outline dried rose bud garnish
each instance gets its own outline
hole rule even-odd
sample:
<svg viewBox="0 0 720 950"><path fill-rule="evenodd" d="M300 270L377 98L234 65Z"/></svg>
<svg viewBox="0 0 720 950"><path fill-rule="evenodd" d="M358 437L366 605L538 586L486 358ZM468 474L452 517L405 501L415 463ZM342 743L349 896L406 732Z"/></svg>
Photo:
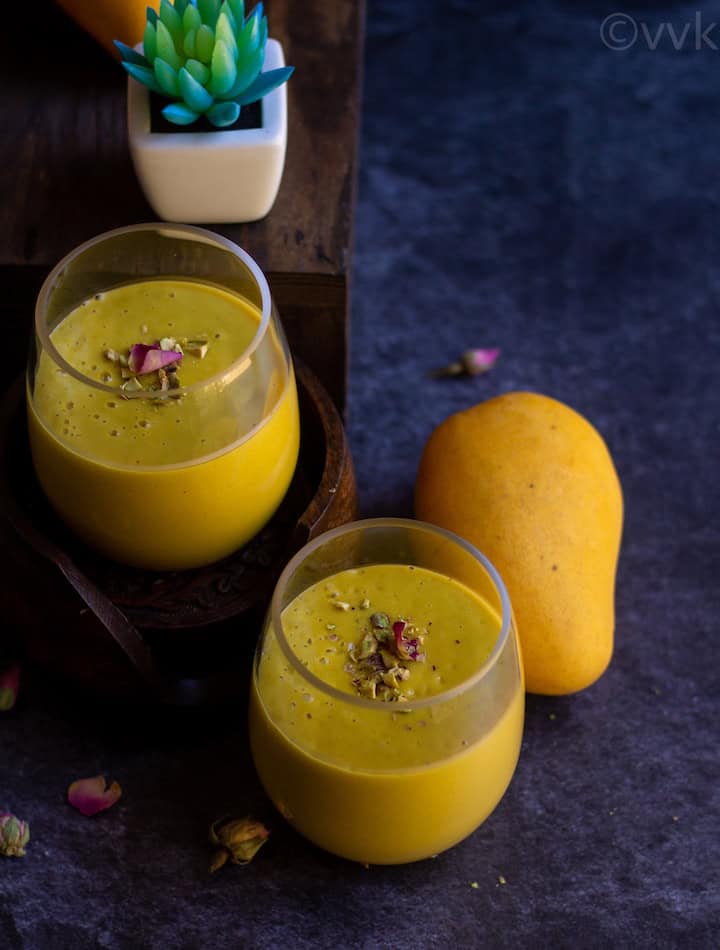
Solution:
<svg viewBox="0 0 720 950"><path fill-rule="evenodd" d="M108 786L104 776L100 775L95 777L75 781L69 786L67 798L70 804L86 816L92 816L113 806L121 796L122 792L120 785L115 781Z"/></svg>
<svg viewBox="0 0 720 950"><path fill-rule="evenodd" d="M0 673L0 711L4 712L12 709L16 702L19 690L20 678L20 665L14 664Z"/></svg>
<svg viewBox="0 0 720 950"><path fill-rule="evenodd" d="M425 654L421 649L426 632L407 620L402 618L392 621L386 613L377 612L372 614L357 646L351 645L348 652L350 660L345 668L352 678L352 684L360 695L388 702L406 702L409 694L402 687L410 677L412 663L425 662Z"/></svg>
<svg viewBox="0 0 720 950"><path fill-rule="evenodd" d="M210 828L209 837L211 842L216 848L211 860L210 873L214 873L229 860L236 864L247 865L269 837L269 832L263 824L249 817L239 819L221 819L213 823Z"/></svg>
<svg viewBox="0 0 720 950"><path fill-rule="evenodd" d="M183 359L186 352L195 357L202 359L206 356L209 344L205 338L179 341L172 337L164 337L152 344L136 343L132 345L126 355L108 347L103 354L107 360L119 366L122 379L121 388L124 398L129 398L142 391L148 391L159 394L156 402L164 403L168 395L175 399L181 398L182 392L172 392L181 389L181 384L177 374L178 365ZM155 380L141 382L140 377L150 376L156 374Z"/></svg>
<svg viewBox="0 0 720 950"><path fill-rule="evenodd" d="M488 372L493 367L501 352L497 347L490 349L471 349L464 351L460 358L446 366L431 372L430 376L437 377L460 376L477 376Z"/></svg>

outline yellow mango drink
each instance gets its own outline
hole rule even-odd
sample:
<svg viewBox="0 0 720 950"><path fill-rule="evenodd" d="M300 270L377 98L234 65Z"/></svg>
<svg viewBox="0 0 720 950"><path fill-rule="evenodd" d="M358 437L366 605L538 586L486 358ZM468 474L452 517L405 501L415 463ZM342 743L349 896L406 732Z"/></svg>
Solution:
<svg viewBox="0 0 720 950"><path fill-rule="evenodd" d="M472 587L444 572L419 563L360 563L309 581L318 570L302 567L302 551L287 568L284 577L296 573L278 602L278 591L256 658L250 697L250 744L260 780L278 809L303 835L330 852L362 863L393 864L425 859L454 845L475 830L494 809L509 784L518 759L524 716L524 697L516 637L506 596L492 596L494 578L480 562L476 574L486 576ZM362 531L389 533L388 518L331 531L329 545ZM431 531L430 527L393 520L394 530L403 532ZM445 552L429 559L447 567L450 563ZM326 555L315 563L337 564L344 559ZM441 543L430 551L436 555L449 536L435 532Z"/></svg>
<svg viewBox="0 0 720 950"><path fill-rule="evenodd" d="M267 522L284 496L294 472L300 439L295 379L281 331L250 297L206 280L190 279L183 274L123 282L86 297L53 320L51 326L38 325L38 358L28 377L28 410L30 441L35 471L48 498L61 517L84 541L117 561L158 570L190 568L215 561L244 544Z"/></svg>

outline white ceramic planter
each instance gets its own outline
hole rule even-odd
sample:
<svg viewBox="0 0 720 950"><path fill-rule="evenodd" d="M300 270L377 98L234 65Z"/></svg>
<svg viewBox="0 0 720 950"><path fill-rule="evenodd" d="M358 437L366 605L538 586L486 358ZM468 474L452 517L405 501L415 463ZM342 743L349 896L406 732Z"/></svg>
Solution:
<svg viewBox="0 0 720 950"><path fill-rule="evenodd" d="M287 136L287 84L283 84L262 98L262 128L238 130L151 132L150 95L146 87L128 76L128 132L131 155L137 176L148 200L158 217L166 221L192 223L221 223L253 221L266 216L275 201L283 171ZM267 39L264 71L285 66L283 50L279 41Z"/></svg>

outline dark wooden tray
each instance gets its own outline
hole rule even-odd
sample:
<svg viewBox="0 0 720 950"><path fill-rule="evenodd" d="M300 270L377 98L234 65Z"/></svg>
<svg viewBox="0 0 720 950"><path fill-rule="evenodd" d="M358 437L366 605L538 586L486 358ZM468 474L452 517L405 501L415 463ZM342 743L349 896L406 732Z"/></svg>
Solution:
<svg viewBox="0 0 720 950"><path fill-rule="evenodd" d="M269 524L251 542L224 560L199 570L156 573L124 567L97 555L72 536L51 510L34 477L25 431L24 380L19 378L3 399L0 417L0 509L5 552L2 639L5 653L20 650L30 659L67 681L106 698L145 699L192 705L244 697L256 638L276 579L286 562L303 544L321 532L353 519L357 513L357 497L353 467L341 419L320 381L296 359L301 421L301 449L296 473L285 500Z"/></svg>

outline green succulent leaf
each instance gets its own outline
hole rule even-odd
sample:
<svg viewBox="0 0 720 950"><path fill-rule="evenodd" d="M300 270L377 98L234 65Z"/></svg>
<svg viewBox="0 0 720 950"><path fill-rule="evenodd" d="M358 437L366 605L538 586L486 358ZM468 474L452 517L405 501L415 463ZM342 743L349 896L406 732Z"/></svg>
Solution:
<svg viewBox="0 0 720 950"><path fill-rule="evenodd" d="M187 32L184 38L183 51L186 57L191 58L195 58L196 54L196 43L197 29L194 28Z"/></svg>
<svg viewBox="0 0 720 950"><path fill-rule="evenodd" d="M189 0L174 0L174 7L179 16L182 18L186 9L189 4Z"/></svg>
<svg viewBox="0 0 720 950"><path fill-rule="evenodd" d="M130 62L140 66L148 67L151 65L145 56L137 52L132 48L118 40L114 40L114 45L119 51L124 62Z"/></svg>
<svg viewBox="0 0 720 950"><path fill-rule="evenodd" d="M146 9L147 21L154 27L157 25L158 17L156 10L152 7L148 6Z"/></svg>
<svg viewBox="0 0 720 950"><path fill-rule="evenodd" d="M222 10L218 18L215 33L216 43L222 41L226 46L230 54L235 62L238 58L238 48L232 23L229 18L226 11ZM223 3L223 8L227 5Z"/></svg>
<svg viewBox="0 0 720 950"><path fill-rule="evenodd" d="M237 33L239 28L236 22L234 14L227 0L223 0L221 4L218 20L218 25L221 18L224 17L228 20L233 36ZM216 25L216 35L218 28Z"/></svg>
<svg viewBox="0 0 720 950"><path fill-rule="evenodd" d="M234 101L240 105L247 105L260 99L288 80L295 67L282 67L276 69L261 73L248 89L241 95L236 97Z"/></svg>
<svg viewBox="0 0 720 950"><path fill-rule="evenodd" d="M258 48L238 62L236 79L233 85L221 98L226 99L235 99L242 94L250 86L260 73L264 59L264 49Z"/></svg>
<svg viewBox="0 0 720 950"><path fill-rule="evenodd" d="M181 55L183 43L183 31L182 20L180 15L173 5L166 0L161 0L160 7L160 20L167 28L172 38L177 53Z"/></svg>
<svg viewBox="0 0 720 950"><path fill-rule="evenodd" d="M197 0L197 7L200 13L203 23L214 28L216 22L219 14L220 4L220 0Z"/></svg>
<svg viewBox="0 0 720 950"><path fill-rule="evenodd" d="M246 24L250 30L250 42L253 47L255 47L259 44L261 33L260 26L262 19L262 4L259 2L249 17Z"/></svg>
<svg viewBox="0 0 720 950"><path fill-rule="evenodd" d="M181 95L188 107L198 113L204 113L213 105L214 101L213 95L205 89L203 85L194 78L186 68L181 68L178 73L178 82Z"/></svg>
<svg viewBox="0 0 720 950"><path fill-rule="evenodd" d="M208 83L211 74L208 66L193 58L186 60L185 67L192 77L199 83L204 86Z"/></svg>
<svg viewBox="0 0 720 950"><path fill-rule="evenodd" d="M143 45L145 56L151 65L152 65L157 54L157 46L156 31L154 25L147 21L145 28L143 41Z"/></svg>
<svg viewBox="0 0 720 950"><path fill-rule="evenodd" d="M197 30L202 24L202 19L198 10L193 4L188 4L183 14L183 26L186 34L192 30Z"/></svg>
<svg viewBox="0 0 720 950"><path fill-rule="evenodd" d="M177 70L170 65L158 56L155 60L154 65L154 69L155 77L160 85L165 95L172 97L179 97L180 93Z"/></svg>
<svg viewBox="0 0 720 950"><path fill-rule="evenodd" d="M173 38L167 27L162 20L158 20L156 27L156 35L157 41L156 56L176 70L183 64L176 50Z"/></svg>
<svg viewBox="0 0 720 950"><path fill-rule="evenodd" d="M234 16L237 29L238 29L244 24L245 8L244 0L227 0L228 5L232 11Z"/></svg>
<svg viewBox="0 0 720 950"><path fill-rule="evenodd" d="M215 103L206 114L208 120L217 127L226 127L233 124L237 119L240 113L240 106L234 102Z"/></svg>
<svg viewBox="0 0 720 950"><path fill-rule="evenodd" d="M236 79L237 71L234 58L224 42L220 40L216 42L211 61L211 76L209 84L209 88L213 95L221 96L231 89Z"/></svg>
<svg viewBox="0 0 720 950"><path fill-rule="evenodd" d="M203 24L198 28L195 42L196 48L196 58L205 63L210 63L212 57L214 44L214 32L207 24Z"/></svg>
<svg viewBox="0 0 720 950"><path fill-rule="evenodd" d="M237 37L237 43L240 57L246 56L260 45L261 35L261 30L256 17L251 15L248 19Z"/></svg>
<svg viewBox="0 0 720 950"><path fill-rule="evenodd" d="M164 91L158 82L152 69L140 66L133 63L123 62L122 65L129 75L152 91L164 96Z"/></svg>
<svg viewBox="0 0 720 950"><path fill-rule="evenodd" d="M199 117L199 113L195 112L187 106L182 103L172 103L162 109L162 114L166 119L174 124L183 126L188 125L196 121Z"/></svg>

